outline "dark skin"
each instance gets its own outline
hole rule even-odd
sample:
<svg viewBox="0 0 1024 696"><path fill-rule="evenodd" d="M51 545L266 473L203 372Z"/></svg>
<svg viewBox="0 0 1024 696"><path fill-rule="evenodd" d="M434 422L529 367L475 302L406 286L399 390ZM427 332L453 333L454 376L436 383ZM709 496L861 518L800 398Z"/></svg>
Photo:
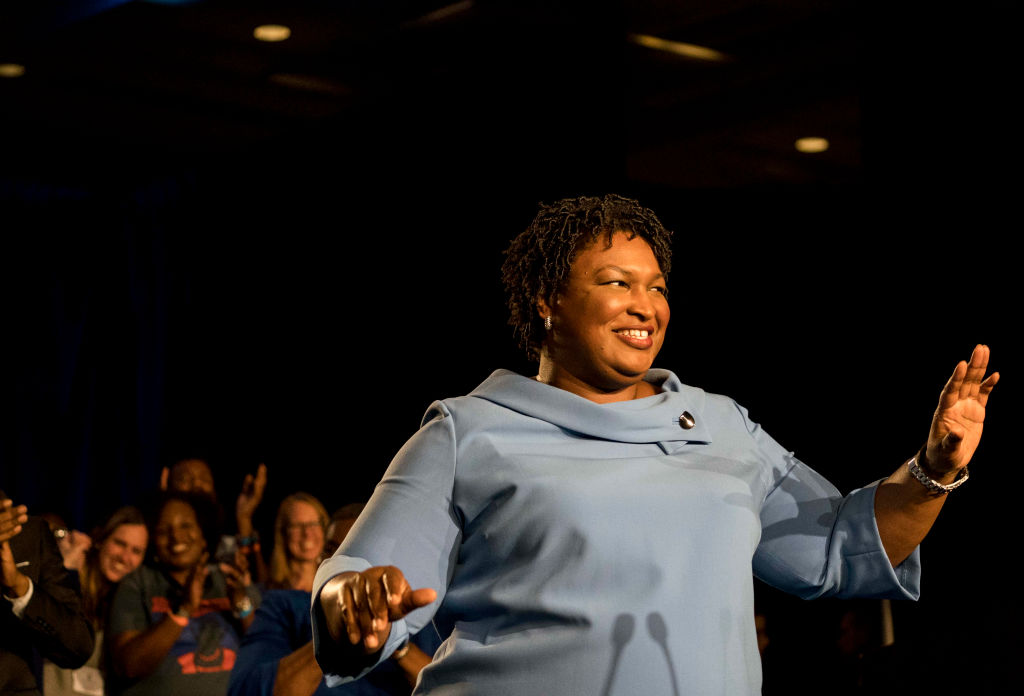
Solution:
<svg viewBox="0 0 1024 696"><path fill-rule="evenodd" d="M988 399L999 378L998 372L986 375L990 356L989 346L978 344L969 360L959 362L942 391L931 424L921 465L937 481L944 484L952 483L969 463L980 441ZM900 466L877 490L875 500L876 520L886 553L894 567L907 558L920 543L933 525L948 496L933 494L912 477L906 466Z"/></svg>
<svg viewBox="0 0 1024 696"><path fill-rule="evenodd" d="M626 235L615 234L612 246L592 245L580 251L572 265L567 283L550 298L537 298L537 310L541 318L551 317L551 329L543 342L538 380L599 403L629 400L651 396L655 390L643 379L657 354L669 317L667 298L661 289L664 282L656 257L643 240L628 240ZM319 597L332 639L351 648L353 657L377 653L389 637L391 622L436 599L436 592L429 588L412 589L398 567L385 566L337 575L325 584ZM960 361L940 395L923 450L922 466L940 483L952 483L971 459L980 441L988 399L999 378L999 373L987 374L990 352L987 346L978 344L967 361ZM893 567L903 562L924 539L948 496L934 494L910 475L904 462L876 491L874 512L883 546Z"/></svg>
<svg viewBox="0 0 1024 696"><path fill-rule="evenodd" d="M180 609L190 617L200 609L204 587L209 571L208 565L209 555L194 510L184 501L172 500L165 504L153 533L153 542L159 561L167 574L186 590ZM127 631L111 637L111 648L114 666L119 673L128 678L144 677L154 672L179 638L184 627L174 620L169 614L143 631ZM245 597L250 580L242 553L236 553L236 566L222 563L218 566L225 577L232 602L237 603ZM243 629L252 623L252 614L242 620Z"/></svg>
<svg viewBox="0 0 1024 696"><path fill-rule="evenodd" d="M212 471L207 463L200 459L186 459L178 462L171 468L163 468L160 481L160 490L201 493L215 500L217 499ZM238 537L251 537L254 533L253 517L262 499L267 483L267 468L265 464L260 463L255 474L247 474L243 481L242 488L236 500L235 511ZM257 553L252 553L253 566L252 571L259 580L265 578L267 573L262 556Z"/></svg>
<svg viewBox="0 0 1024 696"><path fill-rule="evenodd" d="M316 660L313 641L309 642L279 661L277 676L274 686L273 696L310 696L320 684L323 674ZM431 658L415 645L408 645L408 651L400 658L395 660L411 686L415 685L419 671L430 662ZM336 550L355 521L351 519L334 521L328 528L323 558L328 558Z"/></svg>
<svg viewBox="0 0 1024 696"><path fill-rule="evenodd" d="M13 599L24 596L30 585L29 579L17 569L17 563L10 546L8 542L22 531L22 525L27 522L27 508L23 505L15 506L11 499L2 499L0 503L0 589L4 596Z"/></svg>

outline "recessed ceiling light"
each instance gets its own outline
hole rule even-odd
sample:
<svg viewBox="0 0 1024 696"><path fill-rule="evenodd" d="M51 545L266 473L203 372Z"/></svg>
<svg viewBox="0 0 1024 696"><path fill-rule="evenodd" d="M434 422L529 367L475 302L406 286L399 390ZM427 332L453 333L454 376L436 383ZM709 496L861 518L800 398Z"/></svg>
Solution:
<svg viewBox="0 0 1024 696"><path fill-rule="evenodd" d="M283 25L269 24L257 26L252 33L256 39L268 42L278 42L286 40L290 37L291 31L289 27Z"/></svg>
<svg viewBox="0 0 1024 696"><path fill-rule="evenodd" d="M728 60L730 56L719 51L699 45L669 40L651 35L641 34L630 34L628 38L631 42L647 48L671 53L687 58L712 62L719 62Z"/></svg>
<svg viewBox="0 0 1024 696"><path fill-rule="evenodd" d="M804 153L819 153L828 150L830 144L826 138L820 137L803 137L796 140L794 145L797 150Z"/></svg>
<svg viewBox="0 0 1024 696"><path fill-rule="evenodd" d="M0 77L7 78L15 78L23 76L25 72L25 67L22 65L14 63L0 63Z"/></svg>

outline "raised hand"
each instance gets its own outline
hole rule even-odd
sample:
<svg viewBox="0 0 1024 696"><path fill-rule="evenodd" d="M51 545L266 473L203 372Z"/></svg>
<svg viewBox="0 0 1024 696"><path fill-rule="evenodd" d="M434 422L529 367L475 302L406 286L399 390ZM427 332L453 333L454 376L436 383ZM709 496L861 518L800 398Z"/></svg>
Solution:
<svg viewBox="0 0 1024 696"><path fill-rule="evenodd" d="M18 570L16 560L8 542L22 531L22 525L27 522L27 508L23 505L15 506L11 500L0 494L0 589L5 595L16 597L23 595L28 590L28 579Z"/></svg>
<svg viewBox="0 0 1024 696"><path fill-rule="evenodd" d="M925 453L925 461L920 464L935 474L943 476L966 467L978 446L982 432L988 398L999 379L998 371L986 376L990 353L989 346L979 344L974 349L969 361L960 361L940 394L939 403L932 420Z"/></svg>
<svg viewBox="0 0 1024 696"><path fill-rule="evenodd" d="M86 553L92 545L92 540L88 535L83 532L69 529L64 537L57 541L58 547L63 557L65 569L81 571L84 564Z"/></svg>
<svg viewBox="0 0 1024 696"><path fill-rule="evenodd" d="M0 496L0 543L6 542L21 532L22 526L27 520L27 509L25 505L14 506L13 501Z"/></svg>
<svg viewBox="0 0 1024 696"><path fill-rule="evenodd" d="M238 523L240 534L247 536L251 533L251 522L255 511L262 499L267 481L267 468L262 462L257 468L256 474L247 474L243 482L242 489L236 501L236 519Z"/></svg>
<svg viewBox="0 0 1024 696"><path fill-rule="evenodd" d="M401 570L393 566L376 566L359 573L353 572L343 573L328 581L321 592L320 600L331 636L336 642L347 643L366 655L379 651L389 636L392 622L402 618L415 609L429 604L437 598L436 592L431 588L411 589Z"/></svg>

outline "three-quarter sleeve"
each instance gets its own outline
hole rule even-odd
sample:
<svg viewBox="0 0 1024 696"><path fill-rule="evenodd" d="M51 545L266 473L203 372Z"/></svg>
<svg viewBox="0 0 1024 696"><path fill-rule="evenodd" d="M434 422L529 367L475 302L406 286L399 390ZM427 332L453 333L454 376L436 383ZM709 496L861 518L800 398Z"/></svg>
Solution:
<svg viewBox="0 0 1024 696"><path fill-rule="evenodd" d="M384 659L427 624L442 601L455 566L462 531L459 516L453 502L456 455L456 438L452 415L443 403L437 402L428 410L421 427L396 455L356 523L335 555L321 566L316 575L312 603L313 634L317 658L331 687L361 676L378 663L346 664L330 639L319 602L320 592L327 581L342 572L362 571L375 566L393 565L401 569L412 589L433 588L438 594L436 602L412 612L403 619L392 623L391 633L378 658Z"/></svg>
<svg viewBox="0 0 1024 696"><path fill-rule="evenodd" d="M883 597L905 599L918 599L920 570L919 549L893 570L883 547L874 516L874 494L878 483L853 491L844 497L828 480L806 465L769 436L740 409L760 454L768 464L772 479L760 512L761 536L753 561L754 575L771 585L806 599L828 596L843 597Z"/></svg>

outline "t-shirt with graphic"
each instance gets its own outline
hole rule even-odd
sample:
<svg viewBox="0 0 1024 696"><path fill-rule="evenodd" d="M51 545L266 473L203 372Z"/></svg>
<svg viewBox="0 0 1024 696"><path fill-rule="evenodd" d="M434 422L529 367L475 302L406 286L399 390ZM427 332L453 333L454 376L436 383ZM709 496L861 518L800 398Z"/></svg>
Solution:
<svg viewBox="0 0 1024 696"><path fill-rule="evenodd" d="M152 674L135 680L128 680L112 675L108 680L108 694L128 696L171 696L182 694L193 696L221 696L226 693L230 675L240 646L240 628L232 613L232 607L224 577L216 566L210 566L199 609L193 613L174 645ZM106 635L111 638L128 631L143 631L162 620L181 603L184 590L178 583L159 570L143 565L123 580L118 588L113 601ZM254 603L258 603L258 596L253 596Z"/></svg>

